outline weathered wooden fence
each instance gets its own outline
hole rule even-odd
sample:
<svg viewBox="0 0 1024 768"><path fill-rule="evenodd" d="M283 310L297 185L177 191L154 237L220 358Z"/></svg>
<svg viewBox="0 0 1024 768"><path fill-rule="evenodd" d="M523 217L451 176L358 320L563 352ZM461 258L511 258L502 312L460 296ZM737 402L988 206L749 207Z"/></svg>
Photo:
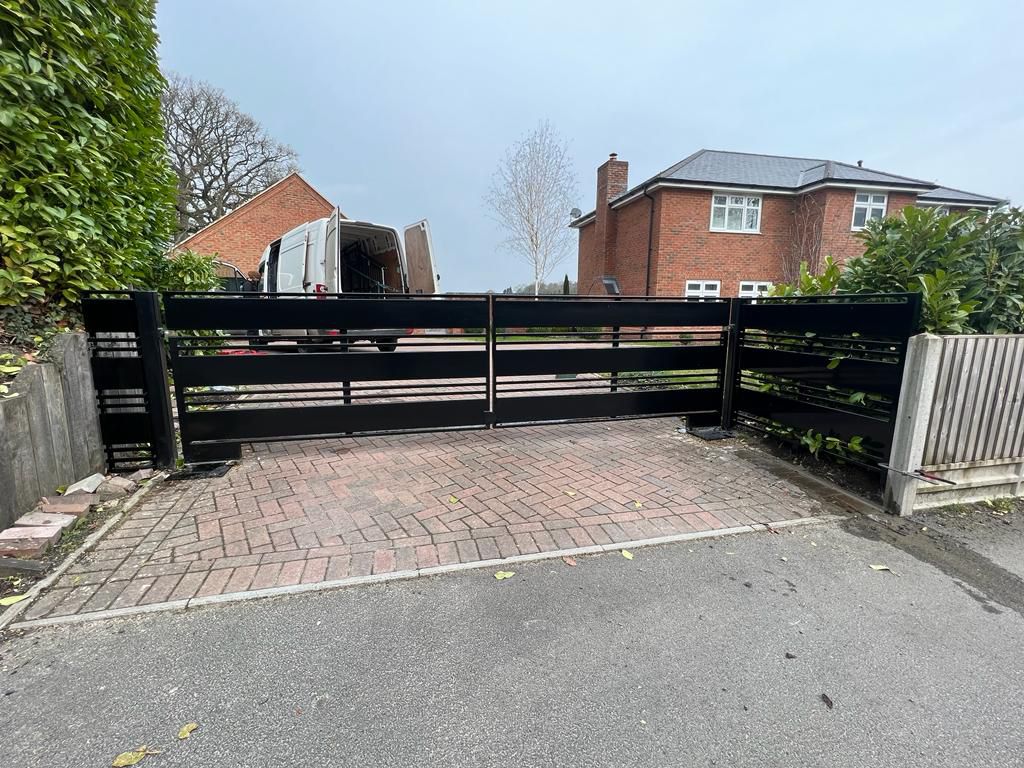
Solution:
<svg viewBox="0 0 1024 768"><path fill-rule="evenodd" d="M920 509L948 504L1024 494L1024 335L931 336L926 334L912 338L909 349L885 500L890 509L905 514Z"/></svg>

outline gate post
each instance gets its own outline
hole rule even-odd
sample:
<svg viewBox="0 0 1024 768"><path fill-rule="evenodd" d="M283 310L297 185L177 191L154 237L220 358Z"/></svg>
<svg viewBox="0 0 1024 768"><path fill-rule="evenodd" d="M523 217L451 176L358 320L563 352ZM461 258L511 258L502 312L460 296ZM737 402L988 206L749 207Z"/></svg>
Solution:
<svg viewBox="0 0 1024 768"><path fill-rule="evenodd" d="M166 348L161 326L161 316L158 294L152 291L137 291L132 294L135 306L138 332L137 347L142 364L146 398L146 407L152 431L152 447L155 466L159 468L174 468L177 456L168 378Z"/></svg>
<svg viewBox="0 0 1024 768"><path fill-rule="evenodd" d="M737 379L737 371L739 347L740 323L742 300L737 298L730 298L728 326L725 335L725 358L722 375L722 402L721 429L731 429L734 418L734 396Z"/></svg>
<svg viewBox="0 0 1024 768"><path fill-rule="evenodd" d="M497 331L495 323L495 296L492 292L487 294L487 316L486 339L487 361L488 370L487 377L487 429L493 429L496 424L496 402L497 398L496 385L496 343Z"/></svg>

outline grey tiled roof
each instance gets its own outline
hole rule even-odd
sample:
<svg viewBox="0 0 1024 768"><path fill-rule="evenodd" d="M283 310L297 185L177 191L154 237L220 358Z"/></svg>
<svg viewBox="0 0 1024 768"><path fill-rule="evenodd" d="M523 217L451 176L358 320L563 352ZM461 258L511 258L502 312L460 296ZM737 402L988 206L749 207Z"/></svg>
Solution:
<svg viewBox="0 0 1024 768"><path fill-rule="evenodd" d="M847 181L860 183L911 186L928 189L934 186L931 182L883 172L835 161L708 150L702 150L655 176L652 180L670 180L797 190L806 186L824 181Z"/></svg>
<svg viewBox="0 0 1024 768"><path fill-rule="evenodd" d="M939 187L918 196L919 201L931 203L976 204L989 206L1001 204L1006 201L999 198L971 193L947 187Z"/></svg>

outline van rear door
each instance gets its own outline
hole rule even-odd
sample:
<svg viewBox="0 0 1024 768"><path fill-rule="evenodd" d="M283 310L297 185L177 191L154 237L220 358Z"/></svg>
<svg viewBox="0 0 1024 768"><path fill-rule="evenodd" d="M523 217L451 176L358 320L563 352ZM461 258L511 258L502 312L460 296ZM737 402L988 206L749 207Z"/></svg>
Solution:
<svg viewBox="0 0 1024 768"><path fill-rule="evenodd" d="M340 239L339 226L340 210L335 208L328 220L326 226L325 245L323 251L323 268L325 292L342 293L340 278Z"/></svg>
<svg viewBox="0 0 1024 768"><path fill-rule="evenodd" d="M423 220L404 228L404 239L408 286L408 293L413 294L433 294L437 292L437 284L439 277L436 271L429 228L427 220Z"/></svg>

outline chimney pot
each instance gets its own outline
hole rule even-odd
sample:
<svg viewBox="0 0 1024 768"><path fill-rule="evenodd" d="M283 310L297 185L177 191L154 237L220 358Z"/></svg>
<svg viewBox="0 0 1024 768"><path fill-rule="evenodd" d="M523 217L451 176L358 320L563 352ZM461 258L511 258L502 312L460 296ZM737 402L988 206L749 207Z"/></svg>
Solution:
<svg viewBox="0 0 1024 768"><path fill-rule="evenodd" d="M863 166L863 160L858 160L857 163L858 168Z"/></svg>
<svg viewBox="0 0 1024 768"><path fill-rule="evenodd" d="M609 158L614 161L617 157L617 153L613 152L609 154Z"/></svg>

